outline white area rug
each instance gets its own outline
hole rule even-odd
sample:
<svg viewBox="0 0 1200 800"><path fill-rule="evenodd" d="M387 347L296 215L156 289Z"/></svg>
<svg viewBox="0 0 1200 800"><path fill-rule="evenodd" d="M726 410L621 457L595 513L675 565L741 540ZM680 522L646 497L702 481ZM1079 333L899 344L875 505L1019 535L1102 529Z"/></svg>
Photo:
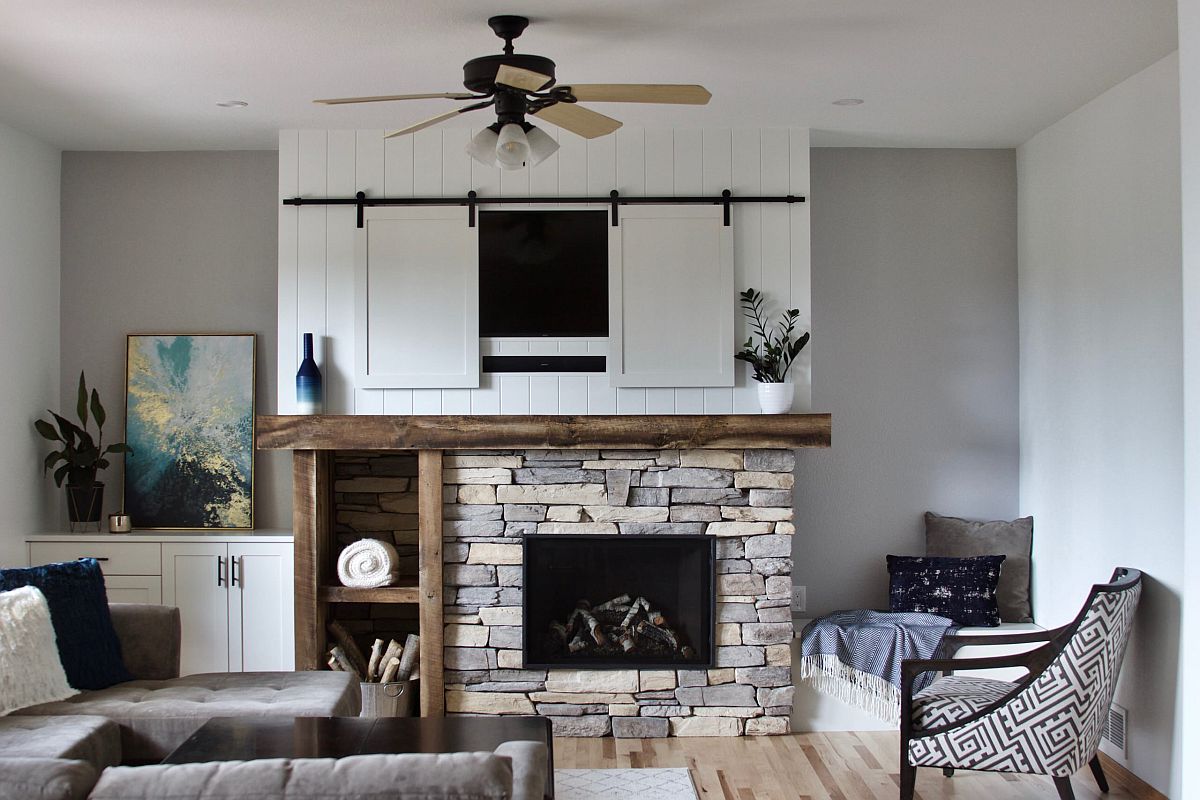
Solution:
<svg viewBox="0 0 1200 800"><path fill-rule="evenodd" d="M555 792L558 800L698 800L688 768L647 769L555 769Z"/></svg>

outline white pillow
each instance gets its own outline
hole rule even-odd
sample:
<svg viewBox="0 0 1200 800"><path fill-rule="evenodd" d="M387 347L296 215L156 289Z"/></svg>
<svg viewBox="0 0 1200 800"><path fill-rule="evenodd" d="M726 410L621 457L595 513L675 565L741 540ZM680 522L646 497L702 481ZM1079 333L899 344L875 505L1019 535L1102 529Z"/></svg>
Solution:
<svg viewBox="0 0 1200 800"><path fill-rule="evenodd" d="M55 634L47 602L40 590L34 587L24 587L0 593L0 715L33 705L63 700L78 693L70 687L59 657Z"/></svg>

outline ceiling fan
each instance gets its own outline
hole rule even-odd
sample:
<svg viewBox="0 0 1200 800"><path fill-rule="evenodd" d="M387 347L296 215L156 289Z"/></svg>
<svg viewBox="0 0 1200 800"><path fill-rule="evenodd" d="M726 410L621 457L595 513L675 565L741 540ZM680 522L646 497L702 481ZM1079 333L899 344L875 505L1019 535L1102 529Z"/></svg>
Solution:
<svg viewBox="0 0 1200 800"><path fill-rule="evenodd" d="M622 102L705 105L712 96L703 86L684 84L580 84L556 85L554 60L538 55L514 53L513 43L530 23L524 16L504 15L490 17L488 25L505 43L503 54L477 57L464 63L464 85L469 92L443 92L315 100L318 104L335 105L418 99L445 99L457 101L476 101L387 134L388 138L410 134L471 111L494 107L497 121L483 130L468 144L467 153L485 165L514 170L539 163L558 149L557 141L525 120L528 114L589 139L614 133L623 123L582 106L578 102Z"/></svg>

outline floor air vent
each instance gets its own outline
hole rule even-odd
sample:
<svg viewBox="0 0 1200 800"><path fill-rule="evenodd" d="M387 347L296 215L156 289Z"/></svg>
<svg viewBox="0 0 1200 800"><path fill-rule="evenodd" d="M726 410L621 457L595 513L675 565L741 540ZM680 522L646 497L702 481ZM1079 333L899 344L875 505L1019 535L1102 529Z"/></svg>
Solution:
<svg viewBox="0 0 1200 800"><path fill-rule="evenodd" d="M1127 719L1128 713L1126 709L1114 703L1110 708L1102 735L1101 750L1111 757L1124 763L1127 761Z"/></svg>

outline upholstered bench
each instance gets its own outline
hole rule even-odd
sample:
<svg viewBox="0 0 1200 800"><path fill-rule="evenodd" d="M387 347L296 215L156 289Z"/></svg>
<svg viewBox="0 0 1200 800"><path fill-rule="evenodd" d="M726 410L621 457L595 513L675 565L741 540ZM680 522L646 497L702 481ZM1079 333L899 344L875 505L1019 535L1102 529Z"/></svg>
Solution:
<svg viewBox="0 0 1200 800"><path fill-rule="evenodd" d="M126 668L137 679L101 690L83 692L67 700L28 707L13 712L12 718L108 718L120 727L120 763L159 761L210 718L236 716L358 716L361 702L360 690L353 676L340 672L214 673L179 677L180 619L178 609L153 605L115 604L110 605ZM27 752L29 756L56 757L52 746L45 752ZM63 731L57 723L43 723L45 731ZM85 759L101 770L109 764Z"/></svg>

